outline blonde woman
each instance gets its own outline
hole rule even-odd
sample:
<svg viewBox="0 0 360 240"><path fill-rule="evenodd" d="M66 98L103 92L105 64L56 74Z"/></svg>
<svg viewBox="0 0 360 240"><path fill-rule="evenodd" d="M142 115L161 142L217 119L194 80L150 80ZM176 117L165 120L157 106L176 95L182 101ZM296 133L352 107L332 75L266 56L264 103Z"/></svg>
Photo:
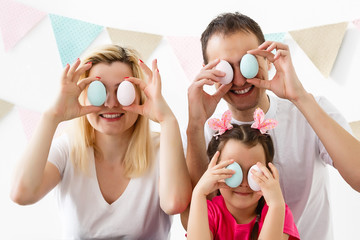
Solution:
<svg viewBox="0 0 360 240"><path fill-rule="evenodd" d="M187 207L191 196L191 184L184 157L177 120L161 94L161 81L156 60L152 61L152 69L148 68L138 57L136 51L115 45L106 45L96 50L83 60L83 65L79 59L71 66L67 65L63 73L59 95L54 105L43 114L39 125L16 170L11 195L13 201L22 205L32 204L38 201L55 187L64 223L64 238L69 239L167 239L171 224L170 215L180 213ZM90 105L86 95L87 86L94 80L102 81L106 89L106 99L104 104L98 107ZM125 79L133 83L137 92L134 103L127 107L120 105L116 95L118 86ZM69 133L53 140L53 136L59 123L73 118L74 128ZM149 119L159 123L161 128L161 135L150 132Z"/></svg>

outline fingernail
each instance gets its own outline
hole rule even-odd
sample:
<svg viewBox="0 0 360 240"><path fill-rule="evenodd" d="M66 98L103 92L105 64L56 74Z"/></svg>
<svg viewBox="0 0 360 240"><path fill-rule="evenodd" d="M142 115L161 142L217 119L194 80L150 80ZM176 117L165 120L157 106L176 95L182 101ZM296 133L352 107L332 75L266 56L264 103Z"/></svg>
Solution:
<svg viewBox="0 0 360 240"><path fill-rule="evenodd" d="M130 77L124 77L124 79L128 79Z"/></svg>
<svg viewBox="0 0 360 240"><path fill-rule="evenodd" d="M97 79L101 79L101 77L96 76Z"/></svg>
<svg viewBox="0 0 360 240"><path fill-rule="evenodd" d="M92 64L92 62L88 62L85 64Z"/></svg>
<svg viewBox="0 0 360 240"><path fill-rule="evenodd" d="M142 63L144 62L140 59L138 60Z"/></svg>
<svg viewBox="0 0 360 240"><path fill-rule="evenodd" d="M159 72L159 69L157 67L157 72Z"/></svg>

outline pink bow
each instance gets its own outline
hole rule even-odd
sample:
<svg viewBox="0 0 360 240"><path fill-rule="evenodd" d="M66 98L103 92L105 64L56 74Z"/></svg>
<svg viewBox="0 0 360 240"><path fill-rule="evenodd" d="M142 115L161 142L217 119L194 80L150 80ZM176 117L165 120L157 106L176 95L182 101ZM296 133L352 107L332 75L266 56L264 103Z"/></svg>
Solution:
<svg viewBox="0 0 360 240"><path fill-rule="evenodd" d="M231 121L232 116L230 110L228 110L223 113L221 120L216 118L213 118L208 121L210 128L216 131L218 131L218 133L213 136L215 136L222 135L224 132L233 128L232 124L230 123Z"/></svg>
<svg viewBox="0 0 360 240"><path fill-rule="evenodd" d="M254 128L259 129L262 134L266 133L267 131L276 127L278 122L276 120L272 119L268 119L264 121L265 115L261 108L257 108L254 113L254 122L251 126L251 128Z"/></svg>

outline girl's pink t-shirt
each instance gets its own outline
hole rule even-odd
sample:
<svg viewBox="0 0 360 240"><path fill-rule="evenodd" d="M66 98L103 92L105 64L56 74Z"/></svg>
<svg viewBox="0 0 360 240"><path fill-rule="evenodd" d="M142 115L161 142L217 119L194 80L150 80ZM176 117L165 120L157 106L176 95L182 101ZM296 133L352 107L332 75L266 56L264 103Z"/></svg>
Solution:
<svg viewBox="0 0 360 240"><path fill-rule="evenodd" d="M246 240L250 239L250 235L256 219L255 217L250 223L246 224L237 224L234 218L228 210L225 204L224 200L222 196L217 196L210 200L207 201L208 208L208 212L209 226L215 240L219 240L222 239L226 240L235 239L242 239ZM292 212L286 204L285 212L284 233L289 235L289 240L296 240L300 238L297 228L294 222ZM268 205L266 203L262 210L261 217L259 223L259 230L261 231L268 209Z"/></svg>

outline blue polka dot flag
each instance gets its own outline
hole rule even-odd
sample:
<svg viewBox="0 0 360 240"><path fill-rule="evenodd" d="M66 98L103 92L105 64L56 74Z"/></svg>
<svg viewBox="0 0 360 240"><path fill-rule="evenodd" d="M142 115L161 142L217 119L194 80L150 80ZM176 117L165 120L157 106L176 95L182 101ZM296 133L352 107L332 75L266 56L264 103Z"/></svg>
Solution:
<svg viewBox="0 0 360 240"><path fill-rule="evenodd" d="M285 37L285 34L287 33L283 32L279 32L281 33L276 33L264 34L265 38L266 41L270 41L283 42Z"/></svg>
<svg viewBox="0 0 360 240"><path fill-rule="evenodd" d="M281 43L284 41L285 35L287 33L283 32L278 32L280 33L274 33L264 34L265 40L268 41L282 42ZM276 52L275 48L272 52L274 55Z"/></svg>
<svg viewBox="0 0 360 240"><path fill-rule="evenodd" d="M52 14L49 14L52 25L53 30L56 40L62 63L63 67L68 63L71 64L83 53L94 40L103 30L103 26L101 26L78 20Z"/></svg>

